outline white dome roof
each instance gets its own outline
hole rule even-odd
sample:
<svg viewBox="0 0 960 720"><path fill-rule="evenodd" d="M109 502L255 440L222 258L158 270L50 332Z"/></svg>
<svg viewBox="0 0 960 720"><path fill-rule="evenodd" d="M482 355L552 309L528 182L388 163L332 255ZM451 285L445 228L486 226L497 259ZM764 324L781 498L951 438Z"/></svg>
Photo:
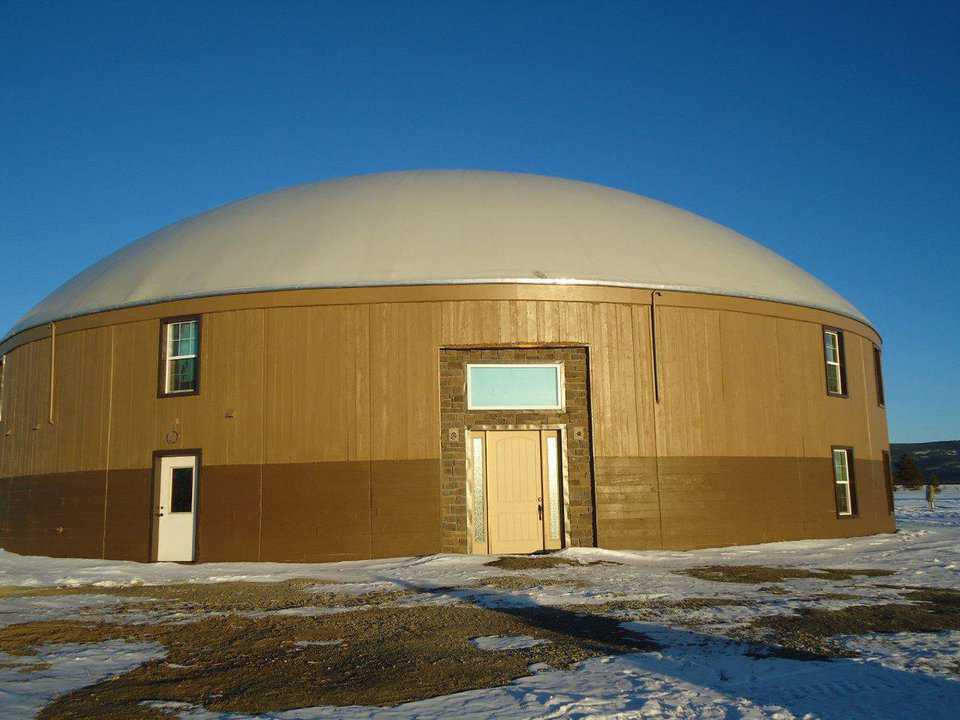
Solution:
<svg viewBox="0 0 960 720"><path fill-rule="evenodd" d="M819 280L760 244L701 217L645 197L592 184L524 174L466 171L419 171L369 175L293 187L233 203L161 229L126 246L69 280L24 316L9 334L45 323L92 312L184 298L276 289L505 282L608 285L680 290L772 300L833 311L866 322L857 309Z"/></svg>

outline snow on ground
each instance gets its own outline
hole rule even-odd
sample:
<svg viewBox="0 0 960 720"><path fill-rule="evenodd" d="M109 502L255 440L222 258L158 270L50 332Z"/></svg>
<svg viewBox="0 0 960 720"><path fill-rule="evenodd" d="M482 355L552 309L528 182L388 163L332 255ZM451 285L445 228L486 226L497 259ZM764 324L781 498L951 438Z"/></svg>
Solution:
<svg viewBox="0 0 960 720"><path fill-rule="evenodd" d="M762 613L784 614L801 607L842 607L863 601L817 596L825 591L845 593L878 601L896 598L895 591L877 585L911 585L960 589L960 488L948 487L937 499L937 510L928 511L922 491L896 494L899 533L861 538L791 542L682 552L631 552L576 548L559 554L581 562L606 561L620 564L522 571L526 575L571 579L571 585L547 585L517 592L465 586L506 571L484 566L491 558L448 555L328 564L209 564L196 566L26 557L0 551L0 586L148 585L178 582L271 581L308 577L337 584L321 586L323 591L357 593L402 589L422 590L404 603L431 603L467 600L486 606L598 603L613 599L678 600L694 597L721 597L763 601ZM678 610L675 625L667 612L657 624L630 622L624 624L663 644L662 651L588 660L568 671L531 667L532 675L500 688L479 690L387 708L316 708L264 715L271 718L514 718L893 718L954 718L960 699L960 633L873 635L842 639L861 657L824 662L750 657L751 646L722 637L722 632L759 614L756 607L725 606ZM49 662L51 667L27 673L0 665L0 717L29 717L52 696L135 666L163 649L114 641L82 646L46 646L35 657L14 659L24 663ZM882 568L896 571L893 577L837 582L797 579L780 583L788 591L783 599L753 585L713 582L676 573L680 569L716 564L748 564L810 568ZM78 609L108 614L115 599L100 594L50 597L0 598L0 625L76 615ZM242 717L178 705L181 717L197 720L238 720ZM589 583L575 588L574 579Z"/></svg>
<svg viewBox="0 0 960 720"><path fill-rule="evenodd" d="M529 648L537 645L550 643L550 640L538 639L524 635L518 636L483 636L472 639L471 643L479 649L487 651L503 651Z"/></svg>
<svg viewBox="0 0 960 720"><path fill-rule="evenodd" d="M898 491L896 499L896 507L898 523L909 523L914 525L933 526L949 526L960 527L960 485L948 485L943 487L941 493L936 496L935 509L931 511L928 507L923 489L914 491Z"/></svg>
<svg viewBox="0 0 960 720"><path fill-rule="evenodd" d="M30 718L57 695L93 684L111 676L129 671L146 662L163 656L166 652L162 645L154 643L134 643L112 640L103 643L50 645L42 647L37 655L26 658L0 653L0 706L0 717L11 720L15 718ZM22 666L49 662L49 668L28 672L23 671Z"/></svg>
<svg viewBox="0 0 960 720"><path fill-rule="evenodd" d="M543 671L504 687L473 691L386 708L353 707L343 708L324 707L259 715L256 719L309 720L442 720L453 717L462 720L510 720L570 718L580 720L660 718L727 720L734 718L785 720L796 719L853 720L954 718L960 694L960 682L891 670L876 664L851 661L816 662L787 660L755 660L747 656L741 644L672 628L631 624L665 645L661 652L595 658L579 664L573 671ZM208 712L199 708L181 707L181 717L190 720L253 720L244 715Z"/></svg>

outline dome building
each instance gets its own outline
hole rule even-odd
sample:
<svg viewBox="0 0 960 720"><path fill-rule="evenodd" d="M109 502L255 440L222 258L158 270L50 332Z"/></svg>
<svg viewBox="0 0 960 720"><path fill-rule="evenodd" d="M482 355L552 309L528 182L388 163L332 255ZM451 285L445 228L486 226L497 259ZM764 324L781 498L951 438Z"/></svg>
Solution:
<svg viewBox="0 0 960 720"><path fill-rule="evenodd" d="M879 336L864 316L836 292L772 251L724 227L649 198L585 183L509 173L430 171L372 175L300 186L240 201L170 226L130 244L76 276L27 313L0 343L0 546L16 553L148 561L328 561L450 552L503 554L582 545L621 549L676 549L890 532L894 527Z"/></svg>

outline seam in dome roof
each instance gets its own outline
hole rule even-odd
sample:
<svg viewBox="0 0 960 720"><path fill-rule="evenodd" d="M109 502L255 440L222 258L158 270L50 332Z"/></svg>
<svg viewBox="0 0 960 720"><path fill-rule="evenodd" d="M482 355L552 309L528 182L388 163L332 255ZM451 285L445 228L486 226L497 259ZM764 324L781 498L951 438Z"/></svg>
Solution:
<svg viewBox="0 0 960 720"><path fill-rule="evenodd" d="M598 285L698 292L775 301L830 311L870 325L862 313L828 286L767 248L727 228L683 210L634 194L592 184L533 175L480 171L414 171L359 176L293 187L235 202L159 230L124 247L69 280L20 319L6 337L43 324L90 313L180 299L271 290L406 285L516 283Z"/></svg>

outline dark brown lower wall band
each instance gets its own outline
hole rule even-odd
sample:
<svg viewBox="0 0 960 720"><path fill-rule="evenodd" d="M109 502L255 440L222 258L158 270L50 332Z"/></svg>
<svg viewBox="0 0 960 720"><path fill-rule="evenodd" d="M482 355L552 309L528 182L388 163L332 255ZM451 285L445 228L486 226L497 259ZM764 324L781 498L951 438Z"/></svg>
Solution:
<svg viewBox="0 0 960 720"><path fill-rule="evenodd" d="M102 552L105 470L7 478L0 480L0 546L12 552L60 557L100 557Z"/></svg>
<svg viewBox="0 0 960 720"><path fill-rule="evenodd" d="M439 459L201 467L198 503L198 561L263 561L316 562L436 553L441 549L441 463ZM858 510L856 517L837 518L830 458L602 458L595 460L598 546L614 549L685 549L797 539L857 536L895 530L894 519L888 512L882 462L857 460L854 467ZM148 560L151 516L151 469L52 474L0 479L0 547L21 554L137 560Z"/></svg>
<svg viewBox="0 0 960 720"><path fill-rule="evenodd" d="M596 472L599 546L612 549L688 549L800 539L858 536L895 531L894 518L888 511L882 461L856 460L853 471L859 511L852 517L837 517L832 464L830 458L672 457L651 457L596 458Z"/></svg>

